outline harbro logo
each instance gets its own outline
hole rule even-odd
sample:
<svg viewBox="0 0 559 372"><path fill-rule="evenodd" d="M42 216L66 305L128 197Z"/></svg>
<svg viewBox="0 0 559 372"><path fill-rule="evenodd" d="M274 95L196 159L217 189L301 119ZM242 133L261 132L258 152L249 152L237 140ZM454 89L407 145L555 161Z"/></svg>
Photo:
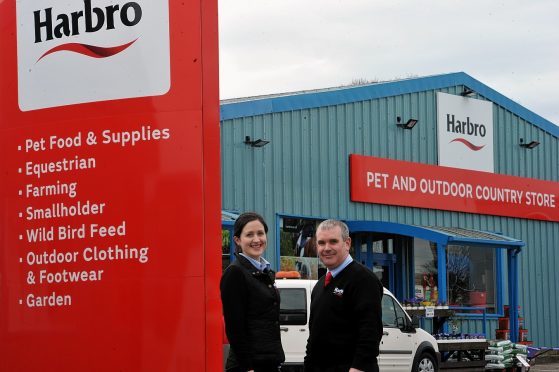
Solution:
<svg viewBox="0 0 559 372"><path fill-rule="evenodd" d="M92 7L91 0L83 0L84 9L66 14L59 14L53 17L52 7L41 10L34 11L35 43L42 42L42 30L46 35L46 40L51 40L54 38L61 38L80 34L80 27L83 23L83 28L82 32L95 32L102 29L111 30L115 29L115 21L120 20L121 25L128 27L132 27L139 23L142 17L142 8L137 2L130 2L126 3L121 6L117 4L107 6L103 8L96 7Z"/></svg>
<svg viewBox="0 0 559 372"><path fill-rule="evenodd" d="M97 101L165 94L170 87L170 58L168 0L87 0L75 1L53 0L44 1L22 0L16 2L18 23L18 79L20 108L24 111L42 108Z"/></svg>
<svg viewBox="0 0 559 372"><path fill-rule="evenodd" d="M485 100L464 97L437 91L437 126L439 165L457 168L494 172L493 127L493 103Z"/></svg>
<svg viewBox="0 0 559 372"><path fill-rule="evenodd" d="M464 120L460 120L456 118L454 114L446 114L446 128L447 132L457 134L461 134L480 138L481 139L486 136L487 130L485 125L483 124L471 122L469 116ZM460 136L451 140L450 142L457 142L461 143L471 150L474 151L478 151L482 149L486 145L477 145L462 136Z"/></svg>
<svg viewBox="0 0 559 372"><path fill-rule="evenodd" d="M83 33L92 33L102 30L114 30L119 27L133 27L141 21L142 15L142 8L137 2L128 2L122 5L114 4L102 8L92 6L91 0L83 0L83 10L74 11L69 14L63 14L54 15L52 7L34 11L35 43L56 39L63 39ZM127 43L110 47L77 43L65 43L51 48L42 55L39 60L52 53L63 51L73 52L96 58L106 58L121 52L137 41L133 40Z"/></svg>

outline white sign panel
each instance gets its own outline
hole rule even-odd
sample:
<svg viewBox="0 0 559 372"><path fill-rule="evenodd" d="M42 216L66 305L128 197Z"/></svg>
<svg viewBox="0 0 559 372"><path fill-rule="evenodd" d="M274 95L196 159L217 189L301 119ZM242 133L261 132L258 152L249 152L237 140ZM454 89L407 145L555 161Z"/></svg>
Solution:
<svg viewBox="0 0 559 372"><path fill-rule="evenodd" d="M435 307L433 306L426 306L425 309L425 317L428 318L433 318L434 316L435 311Z"/></svg>
<svg viewBox="0 0 559 372"><path fill-rule="evenodd" d="M18 0L17 5L17 32L19 107L23 111L81 103L165 94L170 89L170 57L168 0L85 0L81 1L43 0Z"/></svg>
<svg viewBox="0 0 559 372"><path fill-rule="evenodd" d="M493 122L493 115L492 102L438 92L437 99L438 145L439 165L457 168L491 172L494 172Z"/></svg>

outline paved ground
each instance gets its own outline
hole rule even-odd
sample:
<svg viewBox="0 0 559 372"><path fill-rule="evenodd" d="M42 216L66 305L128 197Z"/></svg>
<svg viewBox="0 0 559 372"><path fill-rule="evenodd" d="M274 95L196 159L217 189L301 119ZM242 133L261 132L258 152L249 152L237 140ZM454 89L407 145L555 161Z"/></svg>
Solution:
<svg viewBox="0 0 559 372"><path fill-rule="evenodd" d="M536 363L536 365L530 368L530 372L558 372L559 370L559 363L543 364Z"/></svg>
<svg viewBox="0 0 559 372"><path fill-rule="evenodd" d="M530 368L529 372L559 372L559 362L555 362L557 363L538 363ZM506 369L508 370L501 370L504 371L510 371L510 369ZM520 371L519 369L515 369L515 371ZM492 371L496 371L498 370L494 370Z"/></svg>

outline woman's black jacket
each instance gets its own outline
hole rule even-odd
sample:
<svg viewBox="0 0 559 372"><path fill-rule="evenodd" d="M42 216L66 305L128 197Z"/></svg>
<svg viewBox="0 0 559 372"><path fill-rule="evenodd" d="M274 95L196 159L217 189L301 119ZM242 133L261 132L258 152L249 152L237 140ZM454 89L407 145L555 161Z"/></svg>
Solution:
<svg viewBox="0 0 559 372"><path fill-rule="evenodd" d="M224 271L220 284L226 332L231 348L227 363L226 368L240 367L243 369L250 370L259 365L281 364L285 359L281 343L279 324L279 294L275 286L275 273L271 270L259 271L243 256L237 254L237 259Z"/></svg>

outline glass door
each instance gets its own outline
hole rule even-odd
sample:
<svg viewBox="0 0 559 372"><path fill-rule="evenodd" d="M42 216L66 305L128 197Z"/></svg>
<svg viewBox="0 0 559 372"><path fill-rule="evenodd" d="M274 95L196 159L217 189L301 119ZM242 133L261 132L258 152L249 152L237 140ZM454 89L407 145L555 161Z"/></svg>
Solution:
<svg viewBox="0 0 559 372"><path fill-rule="evenodd" d="M371 233L355 234L352 238L352 251L354 259L371 269L380 279L384 287L392 291L394 290L394 265L396 261L396 256L393 252L393 239L386 237L378 237Z"/></svg>
<svg viewBox="0 0 559 372"><path fill-rule="evenodd" d="M395 255L373 254L373 261L371 269L375 273L382 283L384 287L388 289L392 292L394 290L393 286L394 280L394 271ZM385 257L389 255L391 257Z"/></svg>

